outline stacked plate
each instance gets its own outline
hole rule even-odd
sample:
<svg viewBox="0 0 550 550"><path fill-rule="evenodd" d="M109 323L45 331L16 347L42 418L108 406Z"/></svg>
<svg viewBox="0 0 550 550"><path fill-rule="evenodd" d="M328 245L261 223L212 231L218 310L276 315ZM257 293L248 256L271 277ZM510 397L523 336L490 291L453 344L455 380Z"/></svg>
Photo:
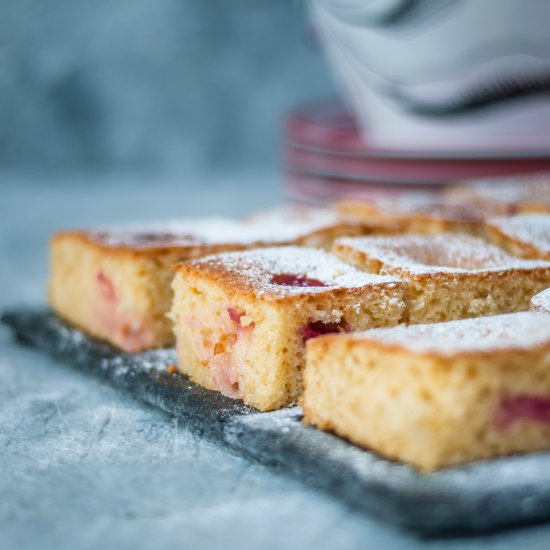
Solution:
<svg viewBox="0 0 550 550"><path fill-rule="evenodd" d="M285 185L290 198L298 202L321 203L352 195L369 197L386 196L412 190L436 191L449 182L466 179L523 174L533 172L550 171L550 150L443 152L392 150L385 150L369 147L368 138L361 136L353 117L338 100L327 100L301 106L290 114L285 124L284 164L286 172Z"/></svg>

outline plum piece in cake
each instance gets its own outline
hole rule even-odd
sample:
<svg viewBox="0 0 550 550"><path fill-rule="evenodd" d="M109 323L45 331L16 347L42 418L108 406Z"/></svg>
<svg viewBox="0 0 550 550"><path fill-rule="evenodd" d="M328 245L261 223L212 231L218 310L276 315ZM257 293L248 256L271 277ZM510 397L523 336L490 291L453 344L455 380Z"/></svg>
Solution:
<svg viewBox="0 0 550 550"><path fill-rule="evenodd" d="M370 327L395 325L401 317L403 308L401 283L392 278L365 274L322 251L299 247L280 247L216 255L178 265L173 283L174 301L172 309L180 371L190 376L192 380L208 388L220 391L228 396L243 399L245 403L261 410L272 410L295 403L300 394L306 341L326 333L362 330Z"/></svg>
<svg viewBox="0 0 550 550"><path fill-rule="evenodd" d="M426 323L526 310L533 295L550 286L550 262L524 260L510 256L499 248L471 235L452 233L442 233L433 235L402 235L391 237L363 237L345 238L335 241L332 251L343 260L368 272L394 276L406 283L405 296L406 308L404 320L410 323Z"/></svg>
<svg viewBox="0 0 550 550"><path fill-rule="evenodd" d="M49 291L49 303L56 313L96 337L103 339L128 352L173 344L173 332L171 322L166 316L171 306L172 293L170 285L173 277L172 266L178 262L224 251L245 249L263 244L245 224L227 219L205 218L85 231L67 231L56 234L51 241L51 261Z"/></svg>
<svg viewBox="0 0 550 550"><path fill-rule="evenodd" d="M481 230L484 220L491 216L497 216L505 213L499 208L486 204L479 204L472 201L454 201L429 193L408 193L392 198L381 198L377 200L357 199L348 199L338 202L335 206L336 211L341 215L359 221L376 225L397 231L419 233L436 233L448 231L459 231L476 234Z"/></svg>
<svg viewBox="0 0 550 550"><path fill-rule="evenodd" d="M485 226L485 235L490 241L506 250L513 255L524 258L550 260L550 213L548 214L528 214L490 219Z"/></svg>
<svg viewBox="0 0 550 550"><path fill-rule="evenodd" d="M306 423L328 430L392 459L407 462L426 472L471 461L550 448L550 316L540 313L523 312L425 325L402 325L393 328L375 329L349 335L328 335L308 342L302 402Z"/></svg>
<svg viewBox="0 0 550 550"><path fill-rule="evenodd" d="M540 173L514 176L483 179L460 183L449 187L445 192L445 197L450 200L475 203L483 207L487 206L492 209L500 209L502 213L494 215L510 215L525 212L543 212L550 213L550 174Z"/></svg>

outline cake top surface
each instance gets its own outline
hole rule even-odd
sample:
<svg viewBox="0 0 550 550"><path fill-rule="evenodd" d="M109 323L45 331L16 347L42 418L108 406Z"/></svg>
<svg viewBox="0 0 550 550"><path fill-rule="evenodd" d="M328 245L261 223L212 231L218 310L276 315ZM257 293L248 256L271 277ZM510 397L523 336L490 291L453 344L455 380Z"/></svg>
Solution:
<svg viewBox="0 0 550 550"><path fill-rule="evenodd" d="M95 229L87 233L93 240L107 246L141 249L172 247L185 247L211 245L252 245L256 243L275 244L284 244L319 230L332 227L342 222L336 214L324 209L300 207L282 208L256 214L245 221L217 217L195 218L113 226Z"/></svg>
<svg viewBox="0 0 550 550"><path fill-rule="evenodd" d="M531 309L535 311L539 311L547 313L550 313L550 288L539 293L532 298L531 303Z"/></svg>
<svg viewBox="0 0 550 550"><path fill-rule="evenodd" d="M357 340L377 342L385 346L403 348L411 352L421 354L435 354L447 356L466 353L489 353L514 349L528 350L543 345L550 345L550 318L547 314L535 312L522 312L493 316L459 320L433 324L401 325L391 328L373 329L363 332L350 334L345 337Z"/></svg>
<svg viewBox="0 0 550 550"><path fill-rule="evenodd" d="M528 244L545 253L550 253L550 214L524 214L515 216L496 218L489 220L489 224L497 229L506 236L513 238Z"/></svg>
<svg viewBox="0 0 550 550"><path fill-rule="evenodd" d="M459 193L462 191L466 194L472 194L484 199L510 203L533 202L538 202L550 204L550 175L546 174L528 174L528 175L497 178L480 179L465 183L461 186L457 187L453 191Z"/></svg>
<svg viewBox="0 0 550 550"><path fill-rule="evenodd" d="M407 193L391 198L381 198L376 200L358 199L345 201L341 204L362 204L370 207L386 215L395 216L426 216L450 221L467 222L478 222L499 211L494 211L486 204L478 204L442 197L433 193L421 192Z"/></svg>
<svg viewBox="0 0 550 550"><path fill-rule="evenodd" d="M259 236L264 240L274 242L289 241L314 232L330 228L344 223L348 224L336 212L326 209L303 206L289 206L259 212L249 217L245 223Z"/></svg>
<svg viewBox="0 0 550 550"><path fill-rule="evenodd" d="M406 272L412 274L456 273L475 273L513 269L531 269L539 267L550 267L549 262L523 260L509 255L501 249L481 239L467 234L451 233L441 233L432 235L399 235L388 237L381 236L365 237L350 237L338 239L336 243L345 247L349 247L365 254L370 258L381 262L383 271Z"/></svg>
<svg viewBox="0 0 550 550"><path fill-rule="evenodd" d="M301 247L288 246L282 247L258 249L241 252L232 252L210 256L190 262L187 265L203 270L220 274L227 283L235 282L240 286L251 290L257 295L295 296L302 294L317 294L336 289L346 288L351 289L383 284L399 284L398 280L392 277L367 274L346 264L330 254L319 250Z"/></svg>
<svg viewBox="0 0 550 550"><path fill-rule="evenodd" d="M213 218L193 218L113 226L95 229L88 233L93 240L107 246L137 248L135 249L148 248L211 245L230 243L245 244L253 242L253 235L241 222L229 219L212 217Z"/></svg>
<svg viewBox="0 0 550 550"><path fill-rule="evenodd" d="M274 208L257 212L249 216L246 221L254 225L258 224L277 227L282 224L289 225L295 225L300 228L306 229L330 226L337 223L341 223L342 219L333 211L328 209L304 206L298 205Z"/></svg>

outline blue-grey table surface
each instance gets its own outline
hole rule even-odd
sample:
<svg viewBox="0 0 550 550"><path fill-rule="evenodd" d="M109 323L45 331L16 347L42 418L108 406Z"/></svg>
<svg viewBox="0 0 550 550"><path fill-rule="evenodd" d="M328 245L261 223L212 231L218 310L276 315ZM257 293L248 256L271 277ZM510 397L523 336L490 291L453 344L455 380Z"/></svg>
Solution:
<svg viewBox="0 0 550 550"><path fill-rule="evenodd" d="M246 549L363 548L450 548L547 549L550 541L550 525L540 525L481 536L455 539L426 540L352 511L339 502L249 461L198 437L164 413L132 399L101 382L13 341L5 327L0 329L0 548L74 549L79 548L156 549L165 547ZM216 176L191 178L187 176L158 177L141 174L45 177L39 174L4 174L0 176L0 307L43 303L47 268L47 236L56 229L128 220L211 214L238 215L280 203L284 199L275 178L252 174Z"/></svg>

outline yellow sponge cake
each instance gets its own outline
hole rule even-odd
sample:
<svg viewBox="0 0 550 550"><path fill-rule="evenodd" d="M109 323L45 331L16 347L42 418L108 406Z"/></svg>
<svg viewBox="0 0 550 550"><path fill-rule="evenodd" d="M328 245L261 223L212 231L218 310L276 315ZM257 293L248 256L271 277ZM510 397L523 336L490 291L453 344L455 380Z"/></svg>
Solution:
<svg viewBox="0 0 550 550"><path fill-rule="evenodd" d="M308 342L302 402L306 423L328 430L390 458L410 463L424 472L475 460L550 448L550 316L542 313L522 312L503 315L425 325L400 326L386 329L373 329L362 333L323 336Z"/></svg>
<svg viewBox="0 0 550 550"><path fill-rule="evenodd" d="M262 410L272 410L295 403L301 393L306 341L323 334L361 330L372 327L395 325L401 317L403 309L401 283L392 278L363 273L322 251L299 247L280 247L222 254L179 264L173 284L174 298L172 313L176 335L176 345L179 362L178 369L203 386L243 400L247 404Z"/></svg>

